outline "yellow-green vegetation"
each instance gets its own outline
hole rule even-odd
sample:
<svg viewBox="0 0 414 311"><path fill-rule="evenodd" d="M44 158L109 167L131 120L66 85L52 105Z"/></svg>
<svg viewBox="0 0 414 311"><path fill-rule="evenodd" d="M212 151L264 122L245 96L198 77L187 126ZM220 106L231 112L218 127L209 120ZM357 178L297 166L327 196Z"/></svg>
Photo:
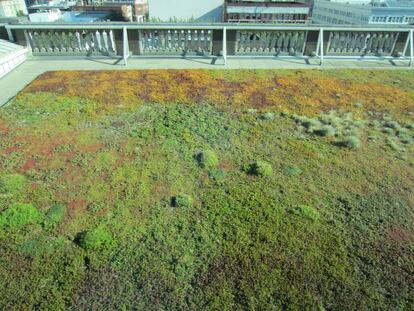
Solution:
<svg viewBox="0 0 414 311"><path fill-rule="evenodd" d="M45 74L28 86L0 115L0 310L414 310L414 76L411 71L201 71L157 71L51 72Z"/></svg>

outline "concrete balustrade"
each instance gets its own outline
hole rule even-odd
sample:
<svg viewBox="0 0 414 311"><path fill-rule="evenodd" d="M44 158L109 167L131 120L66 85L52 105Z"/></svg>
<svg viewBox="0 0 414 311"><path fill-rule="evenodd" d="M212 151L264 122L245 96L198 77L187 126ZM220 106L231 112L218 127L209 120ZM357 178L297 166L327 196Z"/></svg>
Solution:
<svg viewBox="0 0 414 311"><path fill-rule="evenodd" d="M273 57L318 58L322 64L324 58L347 59L404 59L413 64L413 27L391 27L383 28L367 26L311 26L247 24L154 24L148 23L142 24L108 23L78 24L37 24L29 23L4 25L10 40L27 47L34 56L81 56L98 57L102 56L122 58L126 63L128 58L148 56L167 57L175 56L180 57L192 56L211 57L221 57L226 61L227 57Z"/></svg>

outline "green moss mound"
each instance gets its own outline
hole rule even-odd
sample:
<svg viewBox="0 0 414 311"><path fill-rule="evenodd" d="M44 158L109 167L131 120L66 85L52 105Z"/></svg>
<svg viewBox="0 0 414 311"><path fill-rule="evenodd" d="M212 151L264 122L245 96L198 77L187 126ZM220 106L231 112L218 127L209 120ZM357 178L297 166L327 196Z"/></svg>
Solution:
<svg viewBox="0 0 414 311"><path fill-rule="evenodd" d="M291 213L309 220L316 221L320 219L320 214L318 210L310 206L304 205L300 205L300 206L290 209L290 211Z"/></svg>
<svg viewBox="0 0 414 311"><path fill-rule="evenodd" d="M273 174L273 170L271 164L265 161L256 161L256 162L250 165L249 172L250 174L258 176L267 177L271 176Z"/></svg>
<svg viewBox="0 0 414 311"><path fill-rule="evenodd" d="M185 207L187 208L193 206L193 198L189 195L181 193L180 193L172 199L172 206L175 207Z"/></svg>
<svg viewBox="0 0 414 311"><path fill-rule="evenodd" d="M52 206L47 212L45 216L44 225L47 227L53 227L57 225L64 217L67 209L66 205L62 204L57 204L53 206Z"/></svg>
<svg viewBox="0 0 414 311"><path fill-rule="evenodd" d="M23 226L37 222L41 216L40 212L32 205L30 204L16 203L11 206L0 214L0 227L11 228L15 228L15 229L23 227Z"/></svg>
<svg viewBox="0 0 414 311"><path fill-rule="evenodd" d="M215 152L211 150L205 150L198 155L198 159L199 165L203 168L213 168L217 167L219 161L217 156Z"/></svg>
<svg viewBox="0 0 414 311"><path fill-rule="evenodd" d="M91 250L103 248L108 248L113 245L113 239L112 235L105 227L101 226L97 227L97 228L81 233L78 240L80 246L86 249L91 249Z"/></svg>
<svg viewBox="0 0 414 311"><path fill-rule="evenodd" d="M12 194L19 191L23 189L26 183L26 179L23 175L17 174L9 174L11 175L6 175L1 177L0 180L0 193L8 193Z"/></svg>
<svg viewBox="0 0 414 311"><path fill-rule="evenodd" d="M360 139L358 137L354 136L348 136L344 138L340 143L341 146L352 149L360 148L362 144Z"/></svg>

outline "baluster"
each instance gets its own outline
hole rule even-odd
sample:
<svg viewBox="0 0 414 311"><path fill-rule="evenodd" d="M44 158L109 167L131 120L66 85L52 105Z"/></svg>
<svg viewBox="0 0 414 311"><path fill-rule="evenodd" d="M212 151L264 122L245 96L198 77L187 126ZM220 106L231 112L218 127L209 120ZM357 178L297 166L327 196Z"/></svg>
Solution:
<svg viewBox="0 0 414 311"><path fill-rule="evenodd" d="M208 30L207 37L207 49L208 53L211 53L212 49L212 31L210 30Z"/></svg>
<svg viewBox="0 0 414 311"><path fill-rule="evenodd" d="M80 35L79 31L76 30L74 34L74 44L75 48L74 49L76 53L82 52L81 51L81 44Z"/></svg>
<svg viewBox="0 0 414 311"><path fill-rule="evenodd" d="M145 30L143 30L141 31L142 35L142 53L144 54L148 53L148 47L149 41L148 32Z"/></svg>
<svg viewBox="0 0 414 311"><path fill-rule="evenodd" d="M379 37L377 33L376 32L373 36L372 43L371 51L376 54L378 53L378 49Z"/></svg>
<svg viewBox="0 0 414 311"><path fill-rule="evenodd" d="M187 53L185 39L185 31L183 30L179 30L178 32L178 36L179 46L183 52L183 53Z"/></svg>
<svg viewBox="0 0 414 311"><path fill-rule="evenodd" d="M117 53L116 48L114 37L113 31L111 30L109 30L109 38L108 42L110 43L110 46L108 50L111 52L116 54Z"/></svg>
<svg viewBox="0 0 414 311"><path fill-rule="evenodd" d="M359 33L358 39L357 39L356 43L355 52L362 52L365 46L366 37L364 33Z"/></svg>
<svg viewBox="0 0 414 311"><path fill-rule="evenodd" d="M303 54L304 42L305 36L305 32L302 31L298 33L297 36L295 48L295 53L298 53Z"/></svg>
<svg viewBox="0 0 414 311"><path fill-rule="evenodd" d="M61 48L61 52L64 53L68 52L69 48L69 45L67 36L65 32L63 30L60 35L61 37L61 41L62 43Z"/></svg>
<svg viewBox="0 0 414 311"><path fill-rule="evenodd" d="M392 52L392 49L394 45L395 35L394 33L389 33L391 34L387 34L387 38L385 43L384 46L384 52L389 54L390 53Z"/></svg>
<svg viewBox="0 0 414 311"><path fill-rule="evenodd" d="M343 35L343 40L342 51L343 53L347 53L348 52L349 38L349 34L351 33L347 32L344 32Z"/></svg>
<svg viewBox="0 0 414 311"><path fill-rule="evenodd" d="M371 53L372 49L372 43L373 37L371 33L367 33L366 36L366 45L365 54Z"/></svg>
<svg viewBox="0 0 414 311"><path fill-rule="evenodd" d="M175 51L180 53L180 54L184 53L184 49L182 45L181 38L181 31L179 30L175 30L174 35L174 37Z"/></svg>
<svg viewBox="0 0 414 311"><path fill-rule="evenodd" d="M32 33L33 41L35 42L36 46L34 52L40 53L43 47L43 44L42 39L39 33L35 31L33 32Z"/></svg>
<svg viewBox="0 0 414 311"><path fill-rule="evenodd" d="M282 34L283 38L282 45L282 52L288 52L289 44L289 37L287 32L283 32Z"/></svg>
<svg viewBox="0 0 414 311"><path fill-rule="evenodd" d="M169 30L165 30L160 32L160 37L161 39L163 34L164 35L165 43L165 48L168 54L171 54L173 51L173 31Z"/></svg>
<svg viewBox="0 0 414 311"><path fill-rule="evenodd" d="M194 36L194 44L195 42L194 47L195 45L194 51L196 52L200 52L201 48L200 50L199 32L198 30L194 30L193 32Z"/></svg>
<svg viewBox="0 0 414 311"><path fill-rule="evenodd" d="M71 53L75 52L75 37L73 33L71 32L69 32L68 35L69 53L70 51Z"/></svg>
<svg viewBox="0 0 414 311"><path fill-rule="evenodd" d="M204 30L200 30L199 36L199 40L200 46L199 48L200 52L204 53L206 49L206 37L205 32Z"/></svg>
<svg viewBox="0 0 414 311"><path fill-rule="evenodd" d="M291 42L290 51L291 49L291 54L296 54L298 38L299 37L299 33L297 31L293 33L292 32Z"/></svg>
<svg viewBox="0 0 414 311"><path fill-rule="evenodd" d="M277 32L276 50L276 52L277 54L281 53L283 48L284 34L283 32Z"/></svg>
<svg viewBox="0 0 414 311"><path fill-rule="evenodd" d="M335 33L331 33L332 37L332 47L331 51L334 52L339 52L340 50L340 34L337 32L333 32Z"/></svg>
<svg viewBox="0 0 414 311"><path fill-rule="evenodd" d="M388 38L388 34L380 34L379 42L378 47L378 52L379 54L383 54L384 50L385 43Z"/></svg>
<svg viewBox="0 0 414 311"><path fill-rule="evenodd" d="M33 32L29 30L28 32L28 36L31 48L33 52L37 53L39 50L39 44L38 46L36 38Z"/></svg>
<svg viewBox="0 0 414 311"><path fill-rule="evenodd" d="M43 43L44 48L44 52L47 53L49 49L50 44L48 40L47 33L45 31L41 31L40 33L41 39Z"/></svg>
<svg viewBox="0 0 414 311"><path fill-rule="evenodd" d="M96 43L96 47L98 51L102 53L103 52L101 40L101 36L99 31L97 30L96 29L95 35Z"/></svg>
<svg viewBox="0 0 414 311"><path fill-rule="evenodd" d="M240 30L239 34L240 33L239 51L242 54L244 54L246 47L246 36L245 32L241 32Z"/></svg>
<svg viewBox="0 0 414 311"><path fill-rule="evenodd" d="M55 48L55 52L62 52L63 47L63 43L61 33L55 32L54 32L52 37L54 42Z"/></svg>
<svg viewBox="0 0 414 311"><path fill-rule="evenodd" d="M340 33L339 44L339 52L342 52L340 53L346 52L346 47L347 33L345 32L340 32L339 35Z"/></svg>
<svg viewBox="0 0 414 311"><path fill-rule="evenodd" d="M151 29L150 36L150 40L151 38L150 44L150 48L152 52L156 52L156 44L157 46L156 39L157 41L156 36L159 34L155 31L152 31Z"/></svg>
<svg viewBox="0 0 414 311"><path fill-rule="evenodd" d="M103 30L102 35L102 40L103 48L104 52L109 53L109 37L107 32L105 31L107 30Z"/></svg>

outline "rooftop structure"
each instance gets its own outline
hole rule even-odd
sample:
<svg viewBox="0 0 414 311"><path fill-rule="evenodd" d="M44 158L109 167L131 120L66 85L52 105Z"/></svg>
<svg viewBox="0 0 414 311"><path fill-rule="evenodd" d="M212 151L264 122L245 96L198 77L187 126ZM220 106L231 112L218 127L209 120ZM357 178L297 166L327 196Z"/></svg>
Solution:
<svg viewBox="0 0 414 311"><path fill-rule="evenodd" d="M148 0L80 0L78 5L74 8L77 11L104 11L112 13L115 17L116 20L134 21L143 22L148 19ZM111 20L114 18L113 16Z"/></svg>
<svg viewBox="0 0 414 311"><path fill-rule="evenodd" d="M0 0L0 17L14 17L19 16L26 15L28 14L25 1L23 0Z"/></svg>
<svg viewBox="0 0 414 311"><path fill-rule="evenodd" d="M88 22L92 22L103 21L107 19L110 14L107 12L102 12L96 11L88 12L80 11L62 12L58 9L54 9L42 12L30 13L29 18L31 22L58 22L56 21L65 22L81 22L79 23Z"/></svg>
<svg viewBox="0 0 414 311"><path fill-rule="evenodd" d="M321 24L407 24L414 24L414 1L379 1L375 2L367 1L337 0L333 1L323 0L315 0L312 19L314 23Z"/></svg>
<svg viewBox="0 0 414 311"><path fill-rule="evenodd" d="M265 1L255 1L231 0L227 0L225 4L224 20L230 22L265 22L288 23L304 23L308 20L310 11L310 3L301 3L294 1L273 1L269 0Z"/></svg>
<svg viewBox="0 0 414 311"><path fill-rule="evenodd" d="M28 54L28 49L19 45L0 39L0 79L15 68L26 60L27 52Z"/></svg>
<svg viewBox="0 0 414 311"><path fill-rule="evenodd" d="M166 22L171 21L186 21L209 22L221 22L223 17L223 0L178 0L174 1L168 0L149 0L149 15L151 21L162 21Z"/></svg>

